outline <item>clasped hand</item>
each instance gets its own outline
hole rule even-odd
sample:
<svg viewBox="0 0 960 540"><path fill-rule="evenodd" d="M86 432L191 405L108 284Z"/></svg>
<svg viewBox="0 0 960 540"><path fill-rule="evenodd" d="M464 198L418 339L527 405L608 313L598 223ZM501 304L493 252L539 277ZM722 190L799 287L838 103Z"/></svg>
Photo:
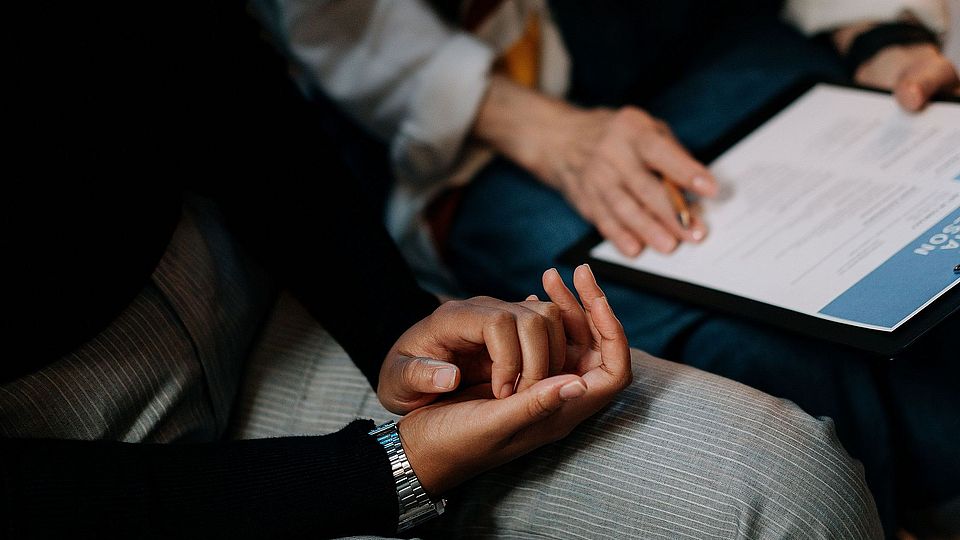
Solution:
<svg viewBox="0 0 960 540"><path fill-rule="evenodd" d="M388 354L379 374L378 396L387 410L406 415L399 423L399 431L410 462L428 493L439 494L482 471L510 461L542 445L564 437L578 424L602 408L632 381L630 353L625 334L588 266L581 266L575 270L574 282L583 306L564 284L556 270L547 270L542 279L549 303L530 295L524 302L510 303L486 297L447 302L402 335Z"/></svg>

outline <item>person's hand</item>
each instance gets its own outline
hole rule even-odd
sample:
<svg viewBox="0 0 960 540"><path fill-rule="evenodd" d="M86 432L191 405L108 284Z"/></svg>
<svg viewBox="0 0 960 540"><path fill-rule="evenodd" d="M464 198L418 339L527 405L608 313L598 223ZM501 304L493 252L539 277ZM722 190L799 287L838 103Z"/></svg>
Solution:
<svg viewBox="0 0 960 540"><path fill-rule="evenodd" d="M556 269L544 273L543 284L552 302L541 302L535 295L522 302L511 303L488 297L476 297L465 300L446 302L432 314L407 330L392 347L381 367L377 392L383 406L394 413L403 414L433 402L442 394L481 383L490 383L497 398L507 397L517 389L522 390L549 376L569 370L590 357L590 326L573 315L584 312L564 284ZM589 269L578 270L578 288L591 299L602 295Z"/></svg>
<svg viewBox="0 0 960 540"><path fill-rule="evenodd" d="M626 256L637 256L646 245L662 253L672 252L680 242L700 242L708 232L706 226L695 213L689 230L682 226L661 179L668 178L677 183L681 188L703 196L714 196L718 187L709 171L692 157L673 136L666 124L637 108L627 107L615 111L605 109L581 110L570 107L566 119L559 119L554 134L554 148L545 152L545 159L536 172L545 182L561 191L571 204Z"/></svg>
<svg viewBox="0 0 960 540"><path fill-rule="evenodd" d="M553 270L544 279L562 302L562 317L567 336L571 336L568 349L576 358L568 360L576 372L548 377L503 399L494 398L490 384L481 384L466 389L447 399L416 409L399 421L399 432L409 461L426 491L433 495L438 495L480 472L512 460L536 448L564 437L578 424L601 409L632 381L630 353L622 327L593 278L588 268L580 266L575 273L575 284L587 310L582 309Z"/></svg>
<svg viewBox="0 0 960 540"><path fill-rule="evenodd" d="M930 44L913 44L911 45L897 45L886 47L858 67L854 75L855 81L859 84L883 89L892 90L899 104L908 111L919 111L938 93L951 93L960 95L960 77L956 68L937 46ZM875 26L870 23L862 23L849 26L836 31L833 36L834 42L840 52L846 54L856 37Z"/></svg>
<svg viewBox="0 0 960 540"><path fill-rule="evenodd" d="M855 74L855 80L860 84L893 90L895 97L902 107L910 111L919 111L938 93L952 93L960 96L960 77L954 65L942 53L937 47L931 44L912 45L887 47L859 67Z"/></svg>
<svg viewBox="0 0 960 540"><path fill-rule="evenodd" d="M681 188L701 196L717 195L718 185L706 167L693 158L676 139L665 124L637 108L584 110L519 87L495 76L474 128L475 134L528 170L546 184L559 190L586 220L590 222L626 256L637 256L646 245L664 253L673 251L680 242L699 242L706 237L707 226L695 216L689 230L682 227L662 182L663 177L671 179Z"/></svg>
<svg viewBox="0 0 960 540"><path fill-rule="evenodd" d="M391 348L381 368L378 387L378 397L386 409L398 414L403 414L433 402L440 394L452 392L458 388L484 383L490 384L497 398L504 398L560 371L565 361L566 340L559 308L551 303L526 301L511 303L488 297L475 297L466 300L445 302L436 311L407 330Z"/></svg>

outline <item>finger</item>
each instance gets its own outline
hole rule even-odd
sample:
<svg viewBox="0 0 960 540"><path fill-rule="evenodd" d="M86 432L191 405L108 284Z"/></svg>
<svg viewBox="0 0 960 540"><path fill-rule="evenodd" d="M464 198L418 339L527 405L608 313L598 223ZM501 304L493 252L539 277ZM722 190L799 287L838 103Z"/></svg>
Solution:
<svg viewBox="0 0 960 540"><path fill-rule="evenodd" d="M612 168L598 164L586 174L583 195L578 203L578 207L582 207L581 214L589 218L603 237L613 243L621 253L629 257L635 257L642 251L643 245L638 238L622 225L612 213L605 200L604 193L610 186L616 186L615 177L618 173Z"/></svg>
<svg viewBox="0 0 960 540"><path fill-rule="evenodd" d="M520 371L521 375L518 380L515 373L513 379L509 381L510 387L509 392L505 391L506 381L493 381L495 389L499 388L498 397L505 397L513 392L515 386L519 388L527 388L536 382L549 376L551 361L550 331L548 324L540 314L522 305L510 303L488 297L478 297L467 300L468 303L506 311L513 315L516 335L519 342L521 358Z"/></svg>
<svg viewBox="0 0 960 540"><path fill-rule="evenodd" d="M608 157L623 179L628 190L670 233L674 238L688 242L697 242L704 236L704 232L684 227L680 218L680 210L664 183L668 181L684 189L689 189L689 185L685 187L675 180L668 178L661 178L647 168L636 151L625 142L620 152L609 152ZM680 147L664 123L663 131L664 137L669 137ZM669 249L669 244L665 239L657 250L663 251ZM677 195L683 196L677 188Z"/></svg>
<svg viewBox="0 0 960 540"><path fill-rule="evenodd" d="M953 65L941 55L937 55L920 63L917 67L907 70L897 83L894 89L894 93L901 106L910 111L917 111L923 108L938 92L952 90L959 82L957 72Z"/></svg>
<svg viewBox="0 0 960 540"><path fill-rule="evenodd" d="M511 312L500 310L484 325L483 336L492 364L491 369L491 384L497 398L504 398L512 394L523 364L522 350L515 317Z"/></svg>
<svg viewBox="0 0 960 540"><path fill-rule="evenodd" d="M526 300L523 305L539 314L547 324L549 347L549 375L555 375L562 372L565 364L567 345L567 341L560 307L552 302L541 302L537 300ZM536 298L535 294L530 297Z"/></svg>
<svg viewBox="0 0 960 540"><path fill-rule="evenodd" d="M517 315L517 322L523 360L521 370L521 375L515 386L519 391L530 387L537 382L549 377L551 361L551 333L548 322L537 312L524 306L517 306L522 312Z"/></svg>
<svg viewBox="0 0 960 540"><path fill-rule="evenodd" d="M712 197L718 195L719 187L715 178L705 166L694 158L668 131L660 130L645 130L641 136L636 139L634 148L643 164L664 176L669 178L685 189L706 197Z"/></svg>
<svg viewBox="0 0 960 540"><path fill-rule="evenodd" d="M592 337L591 348L599 351L599 345L601 338L595 326L590 310L595 300L605 295L597 283L591 268L586 263L576 268L574 272L574 284L583 305Z"/></svg>
<svg viewBox="0 0 960 540"><path fill-rule="evenodd" d="M607 152L606 156L616 173L616 179L623 188L617 189L608 187L602 191L606 203L616 215L634 234L659 251L666 252L672 251L677 246L677 239L689 240L690 234L680 223L677 211L659 178L645 168L634 151L626 141L621 141L620 145ZM647 213L651 213L662 226L650 230L650 220L640 217Z"/></svg>
<svg viewBox="0 0 960 540"><path fill-rule="evenodd" d="M460 371L456 365L435 359L398 355L391 360L388 376L382 385L382 402L387 409L398 414L405 414L432 401L437 394L450 392L457 388L460 380Z"/></svg>
<svg viewBox="0 0 960 540"><path fill-rule="evenodd" d="M709 228L707 224L704 220L700 211L697 205L692 205L690 209L690 217L691 219L689 228L687 232L689 233L689 241L695 243L699 243L705 240L709 232Z"/></svg>
<svg viewBox="0 0 960 540"><path fill-rule="evenodd" d="M537 295L533 294L531 294L524 300L529 301L539 301L539 297Z"/></svg>
<svg viewBox="0 0 960 540"><path fill-rule="evenodd" d="M542 421L558 411L565 402L577 399L586 393L587 387L582 378L571 373L548 378L506 399L491 401L486 404L485 418L489 420L498 438L506 438L532 425Z"/></svg>
<svg viewBox="0 0 960 540"><path fill-rule="evenodd" d="M628 342L621 323L616 317L605 295L593 300L590 311L593 324L600 336L600 342L601 364L604 372L608 377L608 382L615 384L618 390L624 388L629 384L632 377L632 369Z"/></svg>
<svg viewBox="0 0 960 540"><path fill-rule="evenodd" d="M591 342L589 323L582 307L573 294L564 283L559 273L554 267L543 274L542 281L544 289L551 301L558 306L560 310L568 345L575 351L579 353L587 349Z"/></svg>
<svg viewBox="0 0 960 540"><path fill-rule="evenodd" d="M613 215L622 224L645 243L660 252L667 253L672 252L678 245L677 237L673 234L651 215L646 207L639 204L634 196L622 187L618 186L604 191L604 197ZM667 219L677 220L672 215L669 202L664 196L663 202L667 207ZM675 228L682 229L678 221Z"/></svg>
<svg viewBox="0 0 960 540"><path fill-rule="evenodd" d="M432 331L435 335L434 340L456 357L457 353L465 349L475 350L480 347L485 348L491 360L489 370L491 383L497 396L501 397L499 392L511 393L522 366L522 356L515 318L509 311L489 307L468 301L451 301L440 305L435 317L428 318L436 328ZM475 366L466 366L473 379L477 372Z"/></svg>

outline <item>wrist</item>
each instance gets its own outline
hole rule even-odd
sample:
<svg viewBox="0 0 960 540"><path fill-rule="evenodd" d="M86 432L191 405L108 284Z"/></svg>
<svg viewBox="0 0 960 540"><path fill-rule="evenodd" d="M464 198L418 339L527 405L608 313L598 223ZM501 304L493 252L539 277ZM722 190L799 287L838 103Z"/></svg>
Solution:
<svg viewBox="0 0 960 540"><path fill-rule="evenodd" d="M505 77L494 75L475 122L473 133L476 138L488 144L499 153L541 178L546 178L549 149L564 116L575 108L561 100L555 99L516 84Z"/></svg>
<svg viewBox="0 0 960 540"><path fill-rule="evenodd" d="M849 51L850 47L856 38L865 32L875 27L879 23L873 22L863 22L855 24L849 25L834 31L831 36L832 43L841 56L845 57Z"/></svg>
<svg viewBox="0 0 960 540"><path fill-rule="evenodd" d="M886 49L893 47L921 46L925 45L939 49L940 45L938 37L930 30L919 24L911 22L894 22L881 24L872 24L854 33L844 36L845 44L838 43L838 48L844 56L850 72L854 73L862 66ZM835 43L840 38L835 33Z"/></svg>
<svg viewBox="0 0 960 540"><path fill-rule="evenodd" d="M369 432L386 451L389 459L396 487L399 515L397 532L401 532L421 524L443 514L446 503L445 499L432 499L423 487L406 454L396 422L390 421L375 428Z"/></svg>

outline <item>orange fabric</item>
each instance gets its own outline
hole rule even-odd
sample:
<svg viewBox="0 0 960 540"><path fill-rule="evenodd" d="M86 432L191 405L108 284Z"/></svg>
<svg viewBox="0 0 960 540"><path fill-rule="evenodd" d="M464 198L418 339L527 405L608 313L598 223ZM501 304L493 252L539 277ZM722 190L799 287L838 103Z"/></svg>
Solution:
<svg viewBox="0 0 960 540"><path fill-rule="evenodd" d="M530 14L527 20L524 32L518 40L509 48L503 54L498 60L495 67L515 82L528 88L536 88L539 82L540 52L541 41L540 30L540 21L536 12Z"/></svg>
<svg viewBox="0 0 960 540"><path fill-rule="evenodd" d="M539 81L540 54L540 21L537 13L531 13L526 22L524 32L519 39L504 52L494 65L494 70L505 75L515 82L528 88L537 88ZM431 231L434 244L442 259L447 260L448 252L447 248L450 230L463 194L463 187L456 187L445 190L434 198L426 208L425 217ZM499 6L500 1L474 0L471 5L464 24L467 29L474 29Z"/></svg>

